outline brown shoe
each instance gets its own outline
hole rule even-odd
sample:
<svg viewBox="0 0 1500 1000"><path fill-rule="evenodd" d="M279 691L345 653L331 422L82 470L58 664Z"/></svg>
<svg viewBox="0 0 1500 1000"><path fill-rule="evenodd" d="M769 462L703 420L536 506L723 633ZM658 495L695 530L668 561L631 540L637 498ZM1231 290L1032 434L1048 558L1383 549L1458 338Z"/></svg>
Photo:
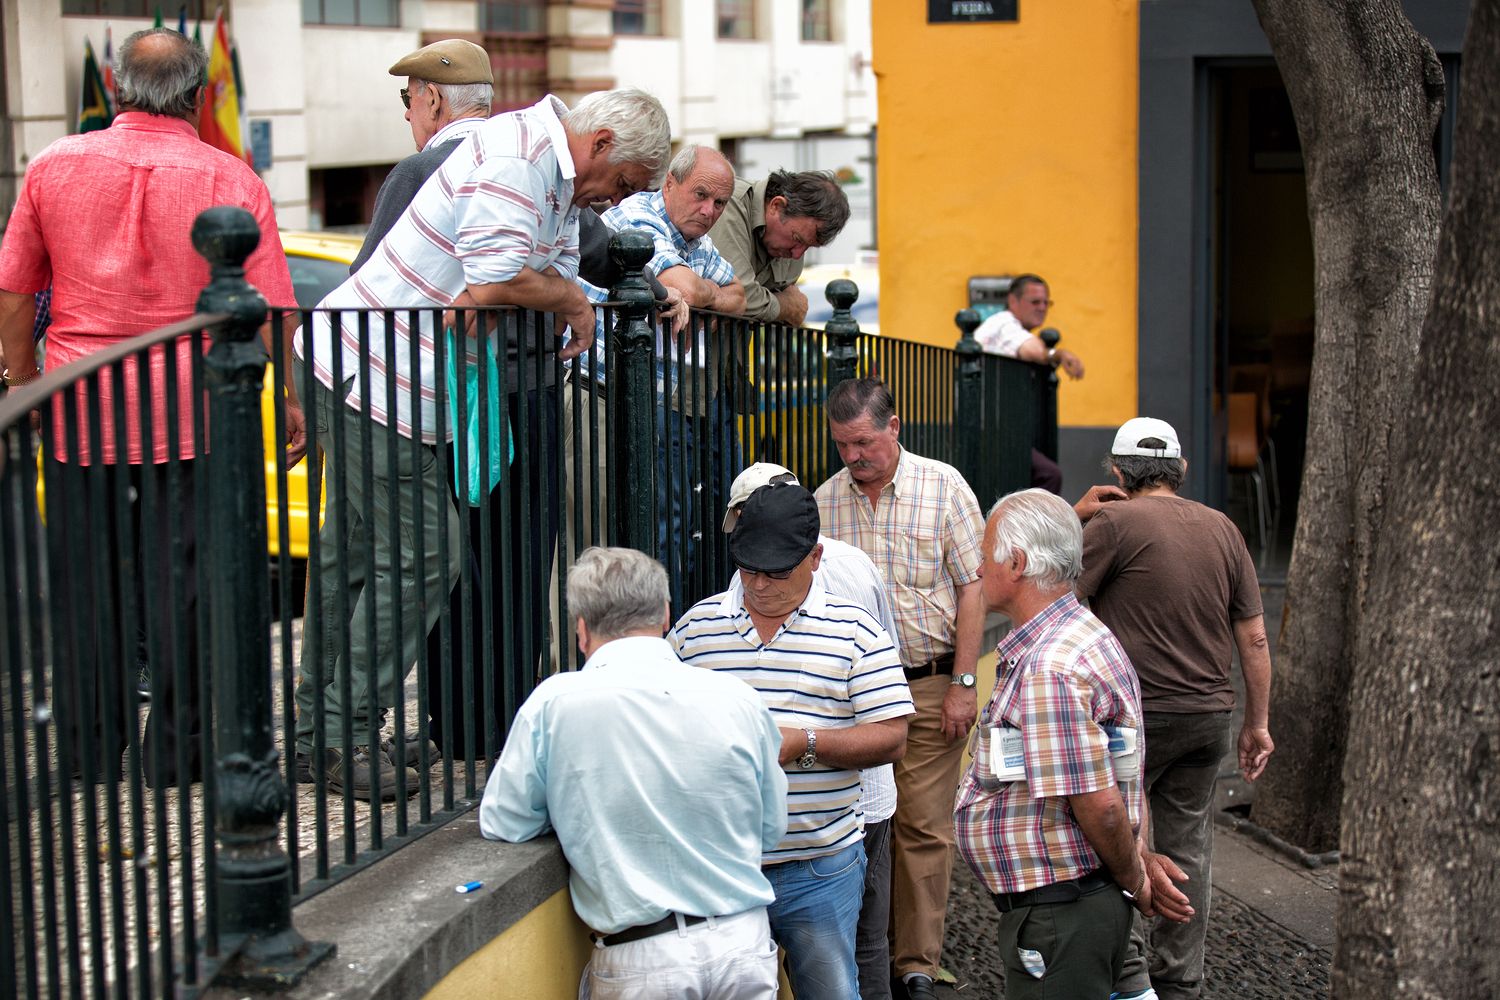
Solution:
<svg viewBox="0 0 1500 1000"><path fill-rule="evenodd" d="M325 773L330 791L342 793L348 783L355 798L372 802L377 773L371 767L372 758L368 746L356 746L346 760L343 750L329 747L325 752ZM377 765L380 796L381 801L394 801L401 792L403 779L406 796L410 796L418 790L418 782L416 774L406 767L396 768L383 752L373 758Z"/></svg>

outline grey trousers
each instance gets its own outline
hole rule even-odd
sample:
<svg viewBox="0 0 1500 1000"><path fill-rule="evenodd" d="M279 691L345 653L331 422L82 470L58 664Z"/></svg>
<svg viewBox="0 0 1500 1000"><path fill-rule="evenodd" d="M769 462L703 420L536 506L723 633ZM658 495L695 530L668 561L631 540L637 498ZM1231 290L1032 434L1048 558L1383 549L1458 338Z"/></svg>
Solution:
<svg viewBox="0 0 1500 1000"><path fill-rule="evenodd" d="M1135 913L1125 965L1114 990L1127 994L1153 986L1162 1000L1198 1000L1203 976L1203 953L1211 906L1210 891L1213 836L1212 809L1215 781L1222 758L1232 749L1231 712L1192 714L1146 712L1144 716L1146 748L1145 790L1148 794L1154 849L1174 859L1190 879L1179 887L1189 898L1195 914L1186 925L1157 918L1148 920Z"/></svg>
<svg viewBox="0 0 1500 1000"><path fill-rule="evenodd" d="M1110 994L1110 982L1118 976L1127 947L1134 910L1116 886L1107 885L1072 902L1041 904L1000 913L1000 947L1006 1000L1074 1000L1102 1000Z"/></svg>
<svg viewBox="0 0 1500 1000"><path fill-rule="evenodd" d="M888 935L891 883L890 818L865 825L863 841L867 859L864 893L856 935L856 960L861 1000L891 1000L891 973Z"/></svg>
<svg viewBox="0 0 1500 1000"><path fill-rule="evenodd" d="M318 384L307 410L325 454L324 472L328 501L319 535L318 586L313 588L311 571L308 602L317 602L317 634L304 633L297 690L297 749L309 753L313 746L315 705L320 693L314 677L320 680L327 747L343 747L343 719L351 720L353 746L376 744L381 713L400 700L404 681L459 572L458 518L448 486L438 480L436 448L424 444L413 450L413 442L374 422L346 404L347 385L337 395ZM445 568L439 558L439 537L448 532L450 560ZM370 434L370 464L366 466L361 433ZM347 499L347 519L340 503L339 466ZM339 538L345 542L347 578L340 567ZM336 421L343 425L342 448L332 432ZM415 510L421 506L420 554ZM373 543L373 563L368 559L367 539ZM348 649L343 647L343 628L348 627ZM297 366L298 385L304 384L301 364ZM369 714L372 691L377 715ZM419 612L419 597L425 601L425 614ZM343 696L345 682L350 690L347 704ZM417 720L412 718L407 728L414 732Z"/></svg>

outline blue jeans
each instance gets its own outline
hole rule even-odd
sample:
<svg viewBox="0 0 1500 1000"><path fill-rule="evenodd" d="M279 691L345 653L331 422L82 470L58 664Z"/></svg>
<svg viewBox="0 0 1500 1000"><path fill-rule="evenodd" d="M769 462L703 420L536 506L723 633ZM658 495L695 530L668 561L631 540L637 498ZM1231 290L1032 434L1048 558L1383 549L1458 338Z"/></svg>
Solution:
<svg viewBox="0 0 1500 1000"><path fill-rule="evenodd" d="M862 844L856 843L834 854L803 861L790 861L762 869L777 896L768 910L772 935L786 952L788 979L798 1000L859 1000L859 992L855 950L856 931L863 897L866 860Z"/></svg>

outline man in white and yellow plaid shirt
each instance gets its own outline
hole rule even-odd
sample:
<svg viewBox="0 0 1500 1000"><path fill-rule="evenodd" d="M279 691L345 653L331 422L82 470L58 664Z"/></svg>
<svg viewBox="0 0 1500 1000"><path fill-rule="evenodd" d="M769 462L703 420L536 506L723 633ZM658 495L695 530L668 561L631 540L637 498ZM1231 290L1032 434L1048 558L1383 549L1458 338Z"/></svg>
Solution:
<svg viewBox="0 0 1500 1000"><path fill-rule="evenodd" d="M890 390L878 379L846 380L833 390L826 404L831 433L845 467L816 490L824 533L866 551L884 577L898 630L898 646L917 714L910 719L905 757L896 764L897 808L892 823L892 963L910 998L931 998L941 951L954 843L953 808L966 735L978 714L974 673L979 653L984 613L979 581L983 520L972 490L954 467L907 452L899 443L900 422Z"/></svg>

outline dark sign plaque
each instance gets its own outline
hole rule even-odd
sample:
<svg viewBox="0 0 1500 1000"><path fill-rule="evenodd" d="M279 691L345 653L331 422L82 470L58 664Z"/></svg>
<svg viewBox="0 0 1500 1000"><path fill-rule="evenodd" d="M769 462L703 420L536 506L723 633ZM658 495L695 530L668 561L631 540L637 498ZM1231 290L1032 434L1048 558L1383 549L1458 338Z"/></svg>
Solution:
<svg viewBox="0 0 1500 1000"><path fill-rule="evenodd" d="M928 0L928 23L958 23L1013 22L1018 20L1018 0Z"/></svg>

